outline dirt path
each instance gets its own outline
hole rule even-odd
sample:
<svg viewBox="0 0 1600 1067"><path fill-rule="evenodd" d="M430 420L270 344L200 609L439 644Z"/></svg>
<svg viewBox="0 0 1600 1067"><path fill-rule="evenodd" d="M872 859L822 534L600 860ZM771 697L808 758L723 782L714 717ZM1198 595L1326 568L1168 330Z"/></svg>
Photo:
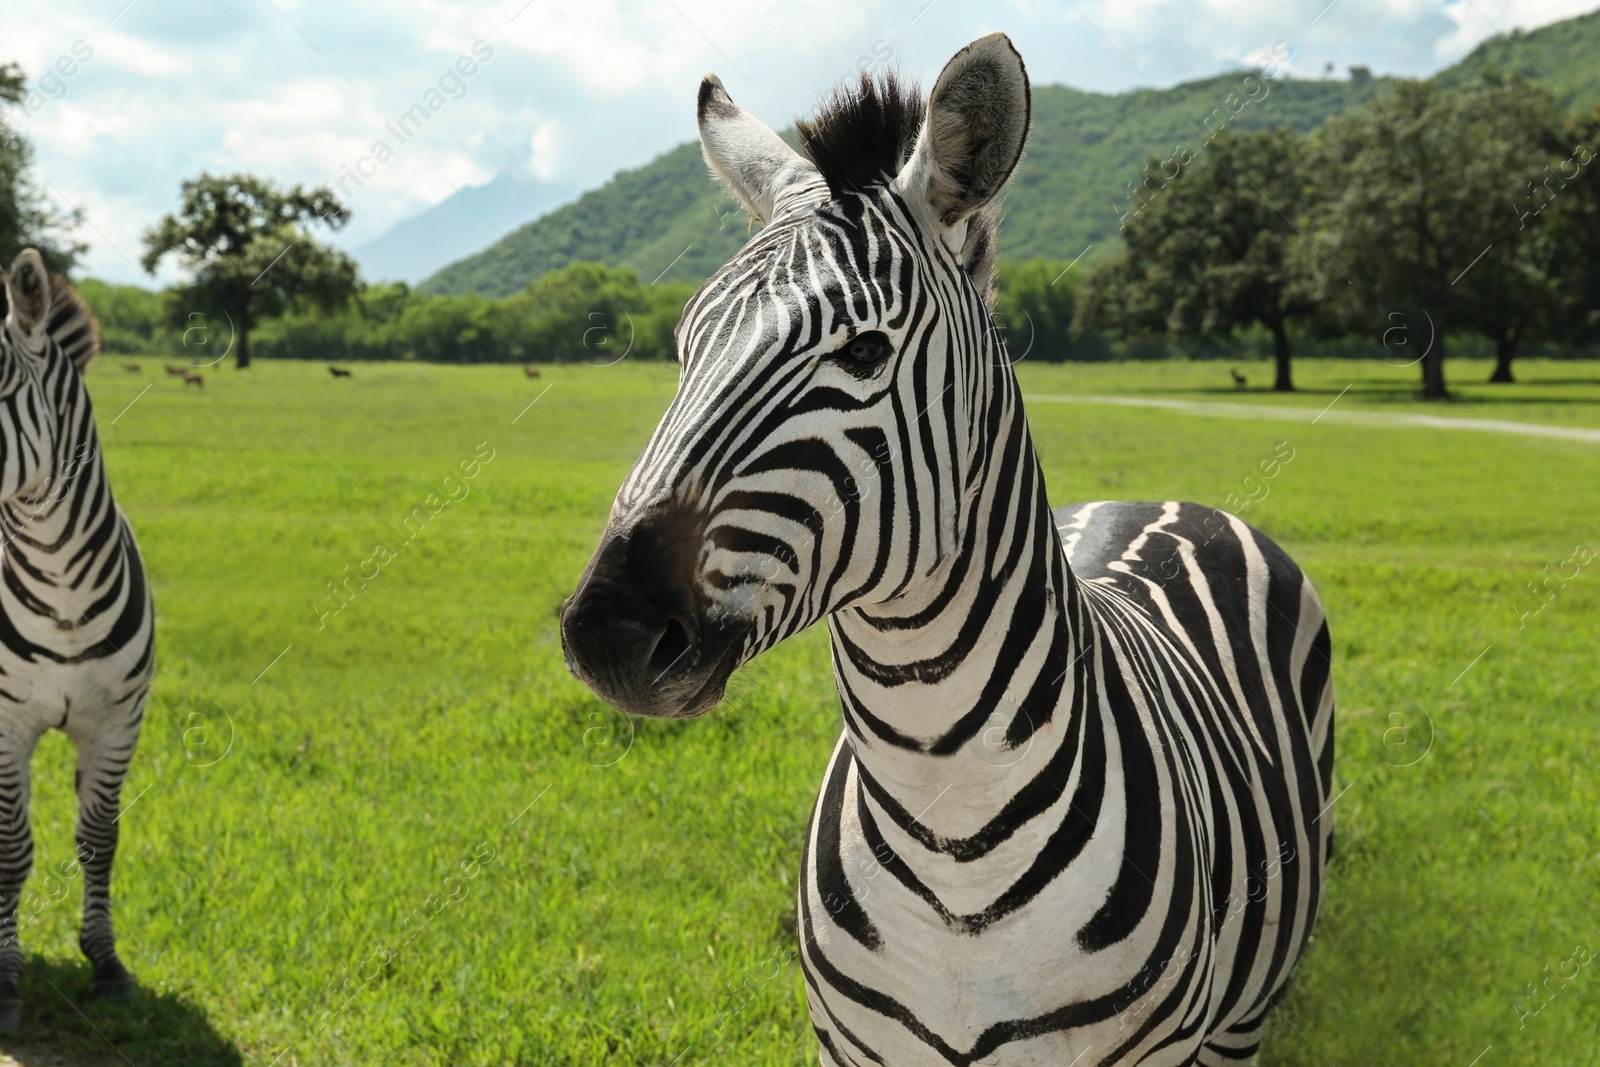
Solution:
<svg viewBox="0 0 1600 1067"><path fill-rule="evenodd" d="M1065 403L1075 405L1110 405L1166 409L1197 416L1310 423L1321 422L1388 427L1414 427L1482 432L1550 438L1600 444L1600 429L1581 428L1483 418L1478 419L1420 414L1338 410L1329 405L1321 409L1273 405L1263 405L1153 398L1029 394L1024 396L1025 403Z"/></svg>

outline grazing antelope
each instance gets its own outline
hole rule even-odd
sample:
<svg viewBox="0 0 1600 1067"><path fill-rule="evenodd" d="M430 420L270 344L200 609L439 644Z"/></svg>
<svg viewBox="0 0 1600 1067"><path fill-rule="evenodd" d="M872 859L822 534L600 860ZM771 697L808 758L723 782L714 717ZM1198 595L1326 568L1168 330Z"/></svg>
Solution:
<svg viewBox="0 0 1600 1067"><path fill-rule="evenodd" d="M128 363L126 362L121 364L123 370L130 373L141 373L141 368L140 364L134 363Z"/></svg>
<svg viewBox="0 0 1600 1067"><path fill-rule="evenodd" d="M182 365L164 364L164 370L169 376L182 377L186 377L190 369Z"/></svg>
<svg viewBox="0 0 1600 1067"><path fill-rule="evenodd" d="M352 377L352 372L348 369L330 366L329 369L331 375L335 378L348 378Z"/></svg>
<svg viewBox="0 0 1600 1067"><path fill-rule="evenodd" d="M184 372L183 377L184 385L194 384L203 391L204 377L197 372Z"/></svg>
<svg viewBox="0 0 1600 1067"><path fill-rule="evenodd" d="M1247 387L1247 378L1239 373L1236 368L1230 368L1230 373L1236 388L1242 389Z"/></svg>
<svg viewBox="0 0 1600 1067"><path fill-rule="evenodd" d="M527 378L536 379L542 377L539 368L528 366L523 368Z"/></svg>
<svg viewBox="0 0 1600 1067"><path fill-rule="evenodd" d="M100 347L96 326L86 306L62 278L48 276L38 252L29 248L16 256L0 295L0 534L0 810L0 1030L18 1029L23 956L17 939L17 906L34 857L29 817L31 755L46 729L62 729L77 747L76 787L79 805L75 863L85 880L79 946L92 965L91 997L119 995L135 984L115 952L109 881L118 840L122 785L137 743L154 662L153 613L146 575L130 526L111 496L82 372Z"/></svg>

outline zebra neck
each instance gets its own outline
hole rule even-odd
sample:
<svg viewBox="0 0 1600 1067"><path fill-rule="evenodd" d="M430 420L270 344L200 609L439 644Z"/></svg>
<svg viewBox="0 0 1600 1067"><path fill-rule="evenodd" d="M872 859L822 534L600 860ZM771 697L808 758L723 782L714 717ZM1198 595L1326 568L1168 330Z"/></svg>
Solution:
<svg viewBox="0 0 1600 1067"><path fill-rule="evenodd" d="M4 535L4 567L8 574L21 577L25 586L91 591L105 575L102 566L108 553L122 550L114 531L116 511L105 474L88 397L80 379L58 384L67 393L56 414L56 440L47 471L32 491L0 504L0 528Z"/></svg>
<svg viewBox="0 0 1600 1067"><path fill-rule="evenodd" d="M918 818L932 836L946 840L977 834L1003 806L1013 816L1019 803L1046 807L1060 798L1059 759L1074 746L1089 676L1082 650L1093 646L1093 632L1079 584L1068 566L1048 507L1042 476L1024 427L1008 445L1018 451L1013 464L999 463L999 470L1016 477L989 477L978 487L961 548L914 590L885 604L839 612L830 619L836 674L850 740L863 779L873 793Z"/></svg>

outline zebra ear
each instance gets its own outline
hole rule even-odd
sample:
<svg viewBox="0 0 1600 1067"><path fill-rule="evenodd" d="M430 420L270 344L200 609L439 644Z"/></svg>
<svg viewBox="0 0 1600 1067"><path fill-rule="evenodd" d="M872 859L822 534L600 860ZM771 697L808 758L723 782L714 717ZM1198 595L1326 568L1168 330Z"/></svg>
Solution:
<svg viewBox="0 0 1600 1067"><path fill-rule="evenodd" d="M735 105L717 74L709 74L702 80L698 97L698 122L704 159L721 184L761 225L790 209L811 194L821 201L821 177L815 166L788 146L772 129Z"/></svg>
<svg viewBox="0 0 1600 1067"><path fill-rule="evenodd" d="M5 284L8 308L8 318L22 336L30 338L38 332L42 332L51 304L50 282L41 255L34 248L27 248L18 254L5 274Z"/></svg>
<svg viewBox="0 0 1600 1067"><path fill-rule="evenodd" d="M1021 159L1030 121L1031 97L1028 78L1021 58L1005 33L993 33L969 44L948 62L931 90L925 119L910 157L895 182L895 188L911 203L926 203L934 223L941 227L953 250L959 250L965 239L964 221L995 198Z"/></svg>

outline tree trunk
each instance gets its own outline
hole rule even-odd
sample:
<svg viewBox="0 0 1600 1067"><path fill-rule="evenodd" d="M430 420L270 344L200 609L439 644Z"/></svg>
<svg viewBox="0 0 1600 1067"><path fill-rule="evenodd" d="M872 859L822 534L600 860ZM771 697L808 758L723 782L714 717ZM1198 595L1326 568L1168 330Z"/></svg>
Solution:
<svg viewBox="0 0 1600 1067"><path fill-rule="evenodd" d="M1424 399L1445 399L1447 395L1443 363L1445 352L1445 336L1441 327L1436 333L1431 348L1426 352L1422 361L1423 386L1422 395Z"/></svg>
<svg viewBox="0 0 1600 1067"><path fill-rule="evenodd" d="M1490 383L1514 383L1512 365L1518 345L1518 334L1514 331L1509 331L1497 338L1497 360L1495 368L1489 380Z"/></svg>
<svg viewBox="0 0 1600 1067"><path fill-rule="evenodd" d="M1283 392L1290 392L1294 390L1291 374L1291 360L1290 345L1285 326L1282 320L1278 319L1269 324L1274 340L1274 352L1276 365L1274 391Z"/></svg>
<svg viewBox="0 0 1600 1067"><path fill-rule="evenodd" d="M238 323L238 344L236 354L236 369L248 369L250 361L248 335L250 327L248 309L244 308L240 311Z"/></svg>

